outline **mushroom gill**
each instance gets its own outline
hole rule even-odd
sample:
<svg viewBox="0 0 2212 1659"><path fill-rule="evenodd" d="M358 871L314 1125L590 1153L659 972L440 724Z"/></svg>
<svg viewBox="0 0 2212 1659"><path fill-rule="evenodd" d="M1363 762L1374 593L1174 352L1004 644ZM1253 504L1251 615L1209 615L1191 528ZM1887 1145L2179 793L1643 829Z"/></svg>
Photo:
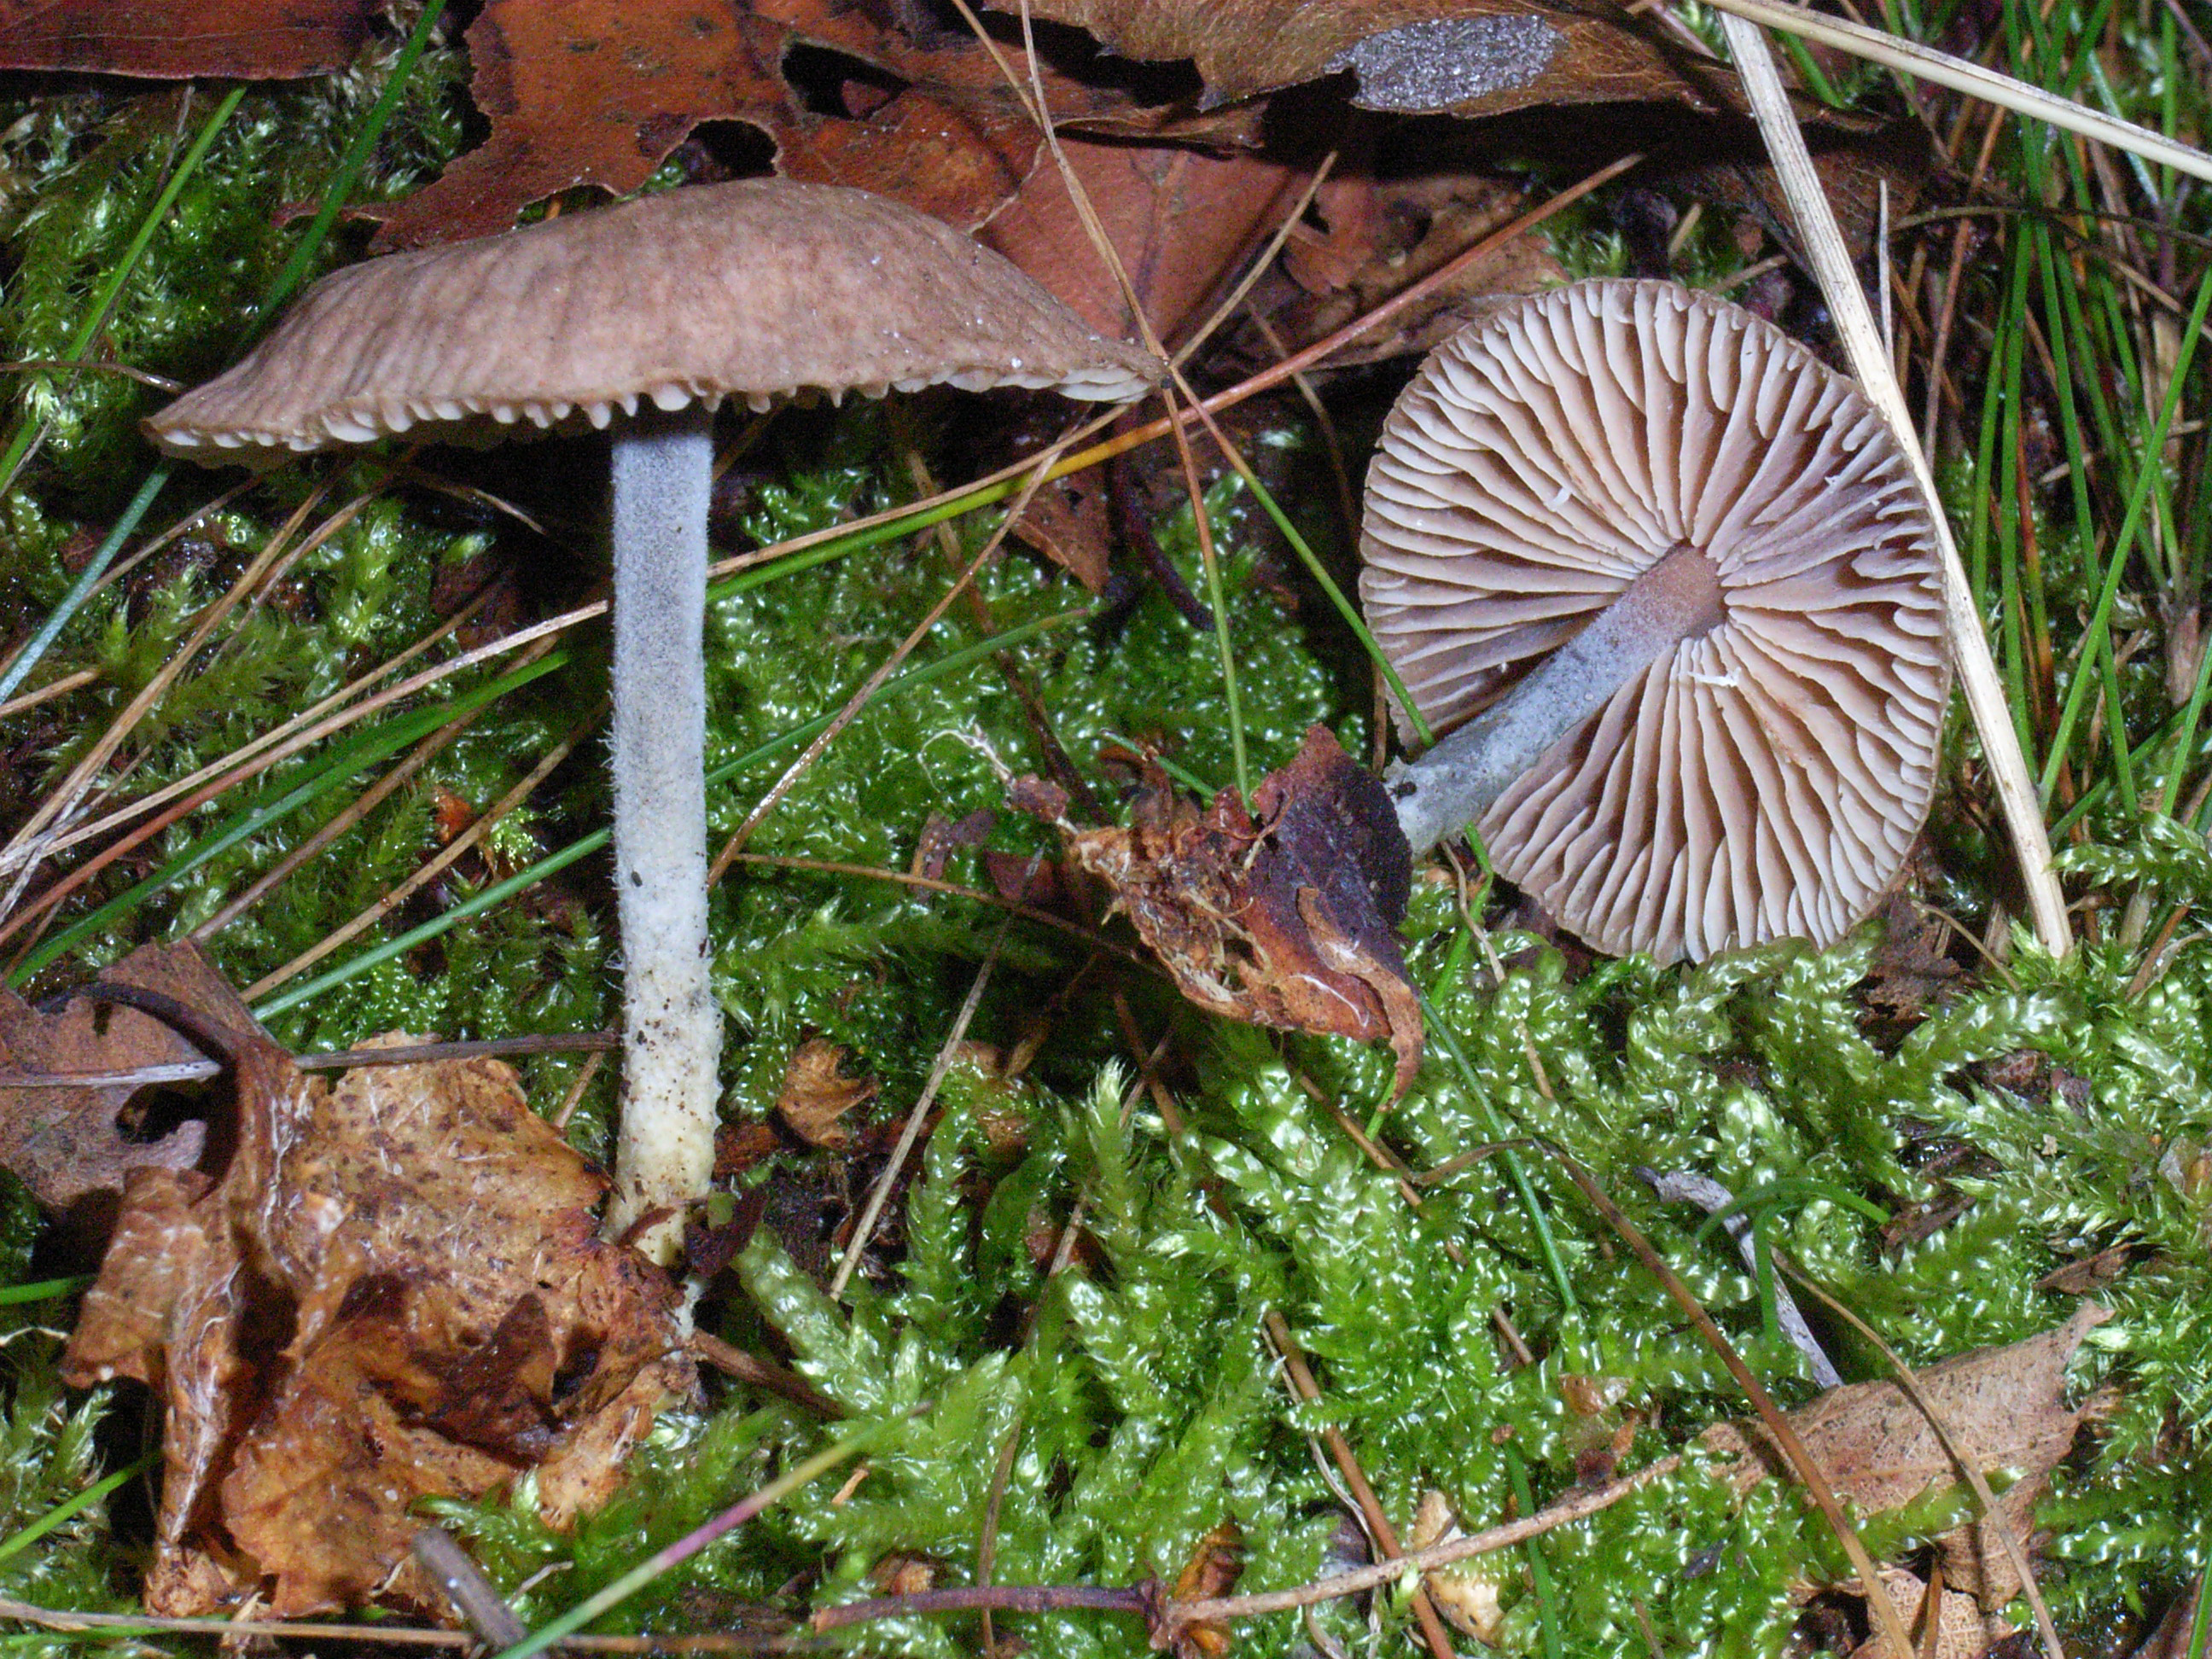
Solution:
<svg viewBox="0 0 2212 1659"><path fill-rule="evenodd" d="M1788 934L1826 945L1868 912L1894 878L1928 809L1948 676L1936 546L1905 460L1858 389L1771 326L1724 302L1663 283L1598 281L1506 305L1471 325L1434 354L1394 410L1368 481L1361 591L1370 623L1426 719L1444 732L1473 720L1531 726L1544 740L1474 810L1494 865L1600 950L1694 957ZM1544 670L1545 659L1585 662L1614 603L1650 585L1638 578L1686 549L1718 583L1713 613L1638 639L1613 672ZM1406 802L1426 761L1398 773L1401 819L1420 850ZM1585 700L1578 708L1552 684L1570 678Z"/></svg>

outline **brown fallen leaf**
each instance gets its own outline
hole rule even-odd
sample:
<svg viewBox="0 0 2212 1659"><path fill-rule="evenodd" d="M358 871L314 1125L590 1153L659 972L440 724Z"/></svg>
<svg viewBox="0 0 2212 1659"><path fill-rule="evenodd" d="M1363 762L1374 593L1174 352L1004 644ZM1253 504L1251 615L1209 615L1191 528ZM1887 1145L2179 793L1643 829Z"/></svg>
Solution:
<svg viewBox="0 0 2212 1659"><path fill-rule="evenodd" d="M1175 1603L1215 1599L1231 1594L1243 1570L1245 1547L1241 1528L1233 1518L1223 1521L1198 1541L1178 1574L1170 1598ZM1175 1659L1222 1659L1233 1647L1233 1635L1225 1622L1194 1620L1177 1626L1171 1646Z"/></svg>
<svg viewBox="0 0 2212 1659"><path fill-rule="evenodd" d="M1915 1573L1901 1569L1884 1566L1881 1571L1883 1588L1918 1643L1917 1659L1976 1659L1991 1645L1974 1596L1941 1585L1932 1620L1929 1606L1929 1584ZM1852 1650L1850 1659L1884 1659L1888 1644L1877 1633Z"/></svg>
<svg viewBox="0 0 2212 1659"><path fill-rule="evenodd" d="M1401 1093L1417 1072L1423 1045L1422 1018L1393 928L1410 891L1410 861L1382 786L1349 759L1326 727L1312 727L1293 761L1261 781L1249 813L1232 791L1223 791L1203 813L1152 766L1137 798L1132 827L1077 832L1067 837L1071 861L1102 880L1187 997L1210 1011L1256 1024L1366 1040L1388 1038L1396 1055L1396 1089Z"/></svg>
<svg viewBox="0 0 2212 1659"><path fill-rule="evenodd" d="M699 0L679 7L641 6L626 0L488 0L467 31L475 101L491 128L486 142L416 194L384 209L379 248L403 247L504 230L522 207L579 185L620 194L635 191L702 121L739 120L759 129L775 146L776 171L796 179L869 188L971 229L1012 196L1030 173L1040 137L991 56L964 33L877 26L885 9L823 0ZM1128 109L1127 93L1085 87L1048 69L1044 89L1060 118ZM1027 58L1001 46L1012 70L1027 79Z"/></svg>
<svg viewBox="0 0 2212 1659"><path fill-rule="evenodd" d="M111 74L148 78L283 79L331 72L346 68L364 45L386 0L0 0L0 68Z"/></svg>
<svg viewBox="0 0 2212 1659"><path fill-rule="evenodd" d="M637 1256L600 1242L591 1211L606 1184L526 1103L508 1066L484 1060L357 1069L332 1085L308 1077L248 1021L234 1026L234 1147L219 1180L191 1170L137 1169L127 1178L119 1221L64 1360L73 1387L129 1376L153 1386L165 1403L164 1478L145 1600L149 1611L172 1616L209 1613L258 1587L278 1618L369 1601L437 1613L444 1601L408 1553L419 1496L479 1497L535 1468L542 1512L557 1527L612 1495L626 1458L661 1401L695 1386L665 1279Z"/></svg>
<svg viewBox="0 0 2212 1659"><path fill-rule="evenodd" d="M1191 58L1204 81L1209 107L1347 70L1355 77L1354 103L1382 112L1488 115L1547 102L1678 101L1706 109L1723 107L1726 70L1633 7L1596 0L1030 0L1035 15L1082 27L1119 53L1145 60ZM999 9L1014 9L1012 0L992 0Z"/></svg>
<svg viewBox="0 0 2212 1659"><path fill-rule="evenodd" d="M1477 1557L1424 1573L1420 1583L1436 1607L1457 1630L1486 1645L1498 1646L1504 1630L1500 1558ZM1432 1489L1423 1495L1405 1546L1409 1552L1419 1552L1462 1535L1449 1498L1443 1492Z"/></svg>
<svg viewBox="0 0 2212 1659"><path fill-rule="evenodd" d="M189 1120L161 1137L148 1138L128 1132L134 1101L159 1085L101 1085L0 1089L0 1164L21 1179L44 1207L60 1212L93 1194L119 1195L128 1171L139 1168L189 1169L202 1157L205 1125ZM73 996L52 1013L37 1012L12 991L0 986L0 1070L15 1073L94 1073L199 1061L208 1058L190 1040L157 1018L137 1010ZM143 945L106 971L107 980L155 992L208 1012L219 1024L248 1029L252 1018L226 982L191 946Z"/></svg>
<svg viewBox="0 0 2212 1659"><path fill-rule="evenodd" d="M1998 1498L1998 1508L2015 1537L2026 1544L2034 1503L2093 1408L2064 1404L2063 1372L2087 1331L2111 1316L2100 1305L2085 1303L2066 1325L2023 1341L1961 1355L1915 1374L1916 1388L1944 1424L1960 1452L1986 1474L2006 1469L2018 1477ZM1793 1429L1843 1497L1867 1512L1894 1509L1960 1480L1955 1467L1921 1408L1894 1382L1857 1383L1831 1390L1788 1418ZM1994 1611L2019 1593L2020 1581L1994 1529L1975 1520L1941 1537L1946 1582ZM1747 1422L1716 1426L1702 1437L1707 1448L1740 1458L1733 1479L1741 1490L1787 1467L1759 1424Z"/></svg>
<svg viewBox="0 0 2212 1659"><path fill-rule="evenodd" d="M1291 199L1301 170L1261 155L1242 152L1217 156L1182 146L1066 140L1060 147L1158 337L1172 348L1197 323L1237 268L1262 243ZM981 239L1010 258L1110 339L1139 337L1123 289L1094 245L1060 169L1044 154L1011 203L981 232Z"/></svg>
<svg viewBox="0 0 2212 1659"><path fill-rule="evenodd" d="M1284 277L1254 297L1289 348L1295 349L1326 337L1422 279L1526 210L1527 202L1518 185L1462 169L1401 178L1354 171L1323 182L1314 207L1327 229L1300 225L1285 247ZM1334 356L1331 362L1346 366L1428 351L1477 315L1483 306L1511 295L1537 293L1566 279L1546 239L1524 235L1426 295L1417 306Z"/></svg>
<svg viewBox="0 0 2212 1659"><path fill-rule="evenodd" d="M846 1113L873 1098L880 1091L875 1079L847 1078L842 1072L847 1052L838 1045L817 1037L803 1042L790 1059L775 1109L794 1133L811 1146L836 1150L851 1144L851 1130L839 1121Z"/></svg>

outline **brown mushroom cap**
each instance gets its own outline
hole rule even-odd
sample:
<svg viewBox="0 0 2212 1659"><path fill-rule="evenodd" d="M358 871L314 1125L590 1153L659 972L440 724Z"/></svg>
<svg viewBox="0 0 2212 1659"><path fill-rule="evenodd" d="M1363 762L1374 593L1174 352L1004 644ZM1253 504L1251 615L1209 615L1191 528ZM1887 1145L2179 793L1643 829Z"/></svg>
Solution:
<svg viewBox="0 0 2212 1659"><path fill-rule="evenodd" d="M264 343L224 374L179 398L146 423L156 443L172 453L204 457L209 447L307 451L428 428L421 435L447 439L495 424L606 426L613 413L741 397L757 410L781 393L911 391L927 386L1051 387L1078 398L1123 399L1144 392L1155 373L1146 353L1098 336L1014 265L949 227L900 204L860 191L771 178L683 189L600 211L562 216L519 231L378 259L341 270L314 286Z"/></svg>
<svg viewBox="0 0 2212 1659"><path fill-rule="evenodd" d="M1722 618L1634 677L1491 806L1479 825L1494 865L1598 949L1694 958L1784 935L1828 944L1868 912L1893 879L1928 810L1949 675L1936 545L1908 464L1863 393L1778 331L1736 307L1665 283L1593 281L1508 305L1468 327L1432 356L1392 413L1367 483L1361 591L1369 623L1426 718L1440 731L1463 722L1589 622L1641 571L1682 544L1710 558L1721 586Z"/></svg>

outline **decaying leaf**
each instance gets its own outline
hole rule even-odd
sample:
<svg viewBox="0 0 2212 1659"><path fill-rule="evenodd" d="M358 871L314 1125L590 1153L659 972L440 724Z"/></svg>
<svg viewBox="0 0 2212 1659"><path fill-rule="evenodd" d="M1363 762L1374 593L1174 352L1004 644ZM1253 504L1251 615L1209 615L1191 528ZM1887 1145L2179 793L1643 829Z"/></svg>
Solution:
<svg viewBox="0 0 2212 1659"><path fill-rule="evenodd" d="M119 1194L128 1171L137 1168L190 1169L204 1152L204 1124L191 1119L158 1138L130 1133L133 1102L150 1085L106 1085L0 1089L0 1164L21 1178L44 1206L61 1212L92 1194ZM0 987L0 1070L15 1073L96 1073L193 1062L208 1058L191 1042L159 1020L137 1010L72 996L58 1012L40 1014L5 987ZM191 946L147 945L107 970L107 980L156 992L204 1012L218 1026L250 1028L252 1018L228 985Z"/></svg>
<svg viewBox="0 0 2212 1659"><path fill-rule="evenodd" d="M1298 172L1283 162L1245 152L1217 156L1181 146L1068 142L1061 146L1070 167L1122 265L1156 334L1170 347L1202 319L1203 309L1268 234L1291 198ZM1109 338L1138 338L1125 292L1091 240L1060 170L1046 155L1012 202L985 228L981 239L1013 260Z"/></svg>
<svg viewBox="0 0 2212 1659"><path fill-rule="evenodd" d="M835 1150L850 1144L851 1130L840 1121L844 1114L878 1095L880 1087L874 1079L849 1078L842 1073L846 1050L836 1044L817 1037L802 1042L789 1062L775 1108L791 1130L810 1145Z"/></svg>
<svg viewBox="0 0 2212 1659"><path fill-rule="evenodd" d="M127 1176L120 1219L64 1358L64 1376L76 1387L124 1376L149 1383L163 1398L165 1469L146 1606L168 1616L207 1613L259 1586L280 1618L371 1600L431 1612L443 1601L408 1555L420 1496L479 1497L535 1468L543 1512L556 1526L611 1495L625 1458L661 1401L694 1386L665 1279L635 1255L599 1242L591 1210L605 1184L527 1105L508 1066L486 1060L356 1069L333 1085L305 1075L249 1021L234 1030L235 1144L219 1180L191 1170L139 1169Z"/></svg>
<svg viewBox="0 0 2212 1659"><path fill-rule="evenodd" d="M334 71L346 67L364 44L386 0L0 0L0 68L112 74L157 79L199 77L283 79Z"/></svg>
<svg viewBox="0 0 2212 1659"><path fill-rule="evenodd" d="M1295 759L1258 785L1249 814L1233 791L1224 791L1203 813L1151 767L1137 800L1131 828L1082 831L1068 837L1071 860L1102 880L1187 997L1210 1011L1253 1023L1366 1040L1388 1038L1397 1057L1396 1087L1401 1092L1417 1071L1423 1044L1422 1018L1393 928L1410 891L1410 862L1382 786L1349 759L1326 727L1312 727Z"/></svg>
<svg viewBox="0 0 2212 1659"><path fill-rule="evenodd" d="M1978 1606L1972 1595L1942 1586L1933 1613L1929 1606L1929 1584L1914 1572L1886 1566L1880 1571L1883 1588L1917 1643L1917 1659L1975 1659L1991 1645ZM1884 1659L1889 1645L1878 1632L1853 1650L1850 1659Z"/></svg>
<svg viewBox="0 0 2212 1659"><path fill-rule="evenodd" d="M1723 70L1633 7L1596 0L1030 0L1034 15L1082 27L1119 53L1145 60L1191 58L1206 84L1207 103L1214 106L1347 70L1355 77L1354 101L1367 108L1399 112L1488 115L1547 102L1683 101L1697 107L1717 108ZM1013 0L993 0L1010 10Z"/></svg>
<svg viewBox="0 0 2212 1659"><path fill-rule="evenodd" d="M1175 1603L1214 1599L1231 1594L1243 1569L1244 1543L1241 1528L1233 1518L1223 1521L1200 1540L1177 1576L1170 1598ZM1171 1649L1176 1659L1222 1659L1233 1647L1232 1632L1225 1624L1210 1620L1192 1620L1181 1625L1175 1631Z"/></svg>
<svg viewBox="0 0 2212 1659"><path fill-rule="evenodd" d="M386 211L380 246L408 246L504 230L524 205L585 184L622 195L638 189L702 121L738 120L757 127L775 144L777 171L796 179L867 188L972 228L1014 194L1030 171L1040 138L993 58L966 34L876 27L877 8L816 0L703 0L678 7L641 6L623 0L489 0L467 31L475 101L491 127L484 145L456 161L438 180ZM1046 71L1045 88L1060 118L1127 107L1126 93L1089 89ZM1024 55L1002 48L1015 73L1027 75Z"/></svg>
<svg viewBox="0 0 2212 1659"><path fill-rule="evenodd" d="M1283 264L1288 281L1275 285L1270 318L1288 346L1299 348L1330 334L1425 277L1523 212L1528 205L1517 185L1461 170L1394 178L1353 171L1324 181L1314 205L1327 230L1301 224L1286 244ZM1355 342L1331 361L1346 365L1428 351L1470 320L1483 304L1507 296L1536 293L1565 280L1565 274L1544 238L1523 236L1515 240L1428 294L1417 307Z"/></svg>
<svg viewBox="0 0 2212 1659"><path fill-rule="evenodd" d="M1503 1557L1477 1557L1424 1573L1421 1584L1438 1610L1461 1632L1490 1646L1499 1644L1504 1621L1500 1572L1506 1571ZM1419 1552L1462 1535L1448 1496L1432 1488L1422 1497L1406 1546L1410 1552Z"/></svg>
<svg viewBox="0 0 2212 1659"><path fill-rule="evenodd" d="M2033 1507L2050 1472L2066 1454L2091 1407L2064 1404L2063 1370L2088 1330L2111 1316L2103 1307L2086 1303L2064 1326L2023 1341L1961 1355L1915 1374L1916 1388L1945 1425L1960 1450L1986 1474L2009 1470L2017 1479L1998 1496L1998 1507L2016 1539L2026 1540ZM1954 1465L1920 1407L1896 1383L1857 1383L1831 1390L1788 1419L1842 1497L1865 1511L1892 1510L1960 1480ZM1993 1611L2018 1594L2020 1582L1994 1528L1976 1520L1941 1538L1946 1582ZM1702 1438L1707 1448L1741 1458L1734 1478L1742 1489L1787 1467L1759 1425L1749 1422L1717 1426Z"/></svg>

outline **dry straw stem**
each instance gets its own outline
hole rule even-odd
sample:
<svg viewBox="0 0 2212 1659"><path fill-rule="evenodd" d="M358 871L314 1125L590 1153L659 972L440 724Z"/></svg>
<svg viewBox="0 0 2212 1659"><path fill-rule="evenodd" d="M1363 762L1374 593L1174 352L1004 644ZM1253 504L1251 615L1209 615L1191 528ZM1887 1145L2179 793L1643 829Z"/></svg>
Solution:
<svg viewBox="0 0 2212 1659"><path fill-rule="evenodd" d="M2032 918L2043 946L2055 956L2066 955L2073 944L2038 795L2004 701L2004 695L1940 495L1829 203L1820 185L1763 33L1738 13L1748 9L1749 0L1728 0L1723 26L1764 139L1855 374L1909 460L1924 496L1942 559L1947 620L1960 678L2021 866ZM1759 14L1792 10L1760 3Z"/></svg>
<svg viewBox="0 0 2212 1659"><path fill-rule="evenodd" d="M1980 65L1861 24L1770 0L1709 0L1714 9L1826 46L2102 142L2201 179L2212 181L2212 156L2137 125L2105 114ZM1741 71L1744 50L1731 29L1729 40Z"/></svg>

